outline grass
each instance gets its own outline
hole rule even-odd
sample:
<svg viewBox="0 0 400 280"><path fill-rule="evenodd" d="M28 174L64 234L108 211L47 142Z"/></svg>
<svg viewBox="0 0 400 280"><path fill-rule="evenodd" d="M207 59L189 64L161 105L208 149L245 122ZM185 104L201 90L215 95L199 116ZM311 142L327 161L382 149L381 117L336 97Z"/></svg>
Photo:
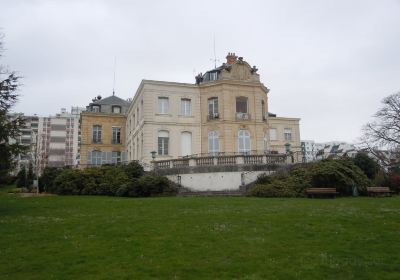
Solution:
<svg viewBox="0 0 400 280"><path fill-rule="evenodd" d="M23 197L2 193L0 199L0 279L400 279L400 197L386 198L340 198L335 200L234 198L159 198L137 199L93 196Z"/></svg>

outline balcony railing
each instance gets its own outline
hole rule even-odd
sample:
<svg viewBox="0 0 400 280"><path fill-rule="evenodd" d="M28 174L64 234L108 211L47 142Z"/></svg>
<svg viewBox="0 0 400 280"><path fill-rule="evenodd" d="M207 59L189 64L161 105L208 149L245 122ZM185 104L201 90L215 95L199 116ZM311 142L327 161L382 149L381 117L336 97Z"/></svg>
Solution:
<svg viewBox="0 0 400 280"><path fill-rule="evenodd" d="M239 121L246 121L251 119L251 115L249 113L245 113L237 112L236 115L236 120Z"/></svg>
<svg viewBox="0 0 400 280"><path fill-rule="evenodd" d="M280 164L285 164L298 163L303 161L295 154L288 155L284 154L258 154L254 153L243 155L245 154L221 154L219 155L193 155L189 157L167 160L154 161L153 164L156 169L177 168L199 166L212 166L235 165L257 165Z"/></svg>

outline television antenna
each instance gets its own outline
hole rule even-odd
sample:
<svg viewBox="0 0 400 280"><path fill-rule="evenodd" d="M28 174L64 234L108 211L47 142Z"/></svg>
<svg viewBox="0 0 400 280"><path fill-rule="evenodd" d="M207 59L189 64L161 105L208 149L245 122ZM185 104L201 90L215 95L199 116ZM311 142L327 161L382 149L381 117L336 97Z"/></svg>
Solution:
<svg viewBox="0 0 400 280"><path fill-rule="evenodd" d="M214 62L214 68L216 68L216 64L218 60L219 63L220 60L216 58L216 48L215 39L215 35L214 33L213 40L213 44L214 58L210 59L210 60Z"/></svg>
<svg viewBox="0 0 400 280"><path fill-rule="evenodd" d="M113 88L112 93L113 91L113 97L115 94L115 90L116 74L116 56L114 56L114 67L113 82Z"/></svg>

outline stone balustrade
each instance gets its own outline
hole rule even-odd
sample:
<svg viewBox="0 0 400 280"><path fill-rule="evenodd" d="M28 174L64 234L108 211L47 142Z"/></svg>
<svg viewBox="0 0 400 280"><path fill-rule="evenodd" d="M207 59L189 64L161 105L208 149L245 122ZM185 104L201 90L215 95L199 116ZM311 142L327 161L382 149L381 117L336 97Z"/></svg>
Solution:
<svg viewBox="0 0 400 280"><path fill-rule="evenodd" d="M165 160L154 161L153 163L155 169L182 168L180 167L210 166L220 166L243 165L255 165L278 164L285 164L294 163L293 159L294 158L285 154L257 154L253 155L227 155L209 156L193 157Z"/></svg>

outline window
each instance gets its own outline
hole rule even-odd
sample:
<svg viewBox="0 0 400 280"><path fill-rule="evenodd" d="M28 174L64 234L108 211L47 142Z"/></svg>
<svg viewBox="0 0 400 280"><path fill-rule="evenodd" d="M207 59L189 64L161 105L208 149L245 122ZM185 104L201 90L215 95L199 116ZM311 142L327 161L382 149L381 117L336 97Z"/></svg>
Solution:
<svg viewBox="0 0 400 280"><path fill-rule="evenodd" d="M264 144L264 154L267 154L269 152L268 143L268 139L266 133L265 136L263 140Z"/></svg>
<svg viewBox="0 0 400 280"><path fill-rule="evenodd" d="M270 128L269 131L270 140L272 141L276 141L277 139L277 132L276 128Z"/></svg>
<svg viewBox="0 0 400 280"><path fill-rule="evenodd" d="M101 125L94 125L93 128L93 143L101 143L102 132L102 128Z"/></svg>
<svg viewBox="0 0 400 280"><path fill-rule="evenodd" d="M169 99L166 97L159 97L158 99L159 113L162 114L167 114L168 112L169 103Z"/></svg>
<svg viewBox="0 0 400 280"><path fill-rule="evenodd" d="M214 97L215 98L210 98L208 101L208 113L209 119L219 118L218 103L218 98Z"/></svg>
<svg viewBox="0 0 400 280"><path fill-rule="evenodd" d="M121 152L119 151L113 151L112 154L112 162L113 164L117 164L121 163Z"/></svg>
<svg viewBox="0 0 400 280"><path fill-rule="evenodd" d="M250 135L250 133L246 130L240 130L238 134L238 145L239 153L244 154L249 154L251 150Z"/></svg>
<svg viewBox="0 0 400 280"><path fill-rule="evenodd" d="M192 154L192 133L190 132L182 132L181 135L181 155L183 156L187 156Z"/></svg>
<svg viewBox="0 0 400 280"><path fill-rule="evenodd" d="M140 118L139 113L139 106L137 109L137 115L136 113L137 119L137 126L139 123Z"/></svg>
<svg viewBox="0 0 400 280"><path fill-rule="evenodd" d="M218 155L219 151L219 136L217 131L210 131L208 134L208 153L211 155Z"/></svg>
<svg viewBox="0 0 400 280"><path fill-rule="evenodd" d="M287 141L292 141L292 132L291 128L285 128L284 131L284 139Z"/></svg>
<svg viewBox="0 0 400 280"><path fill-rule="evenodd" d="M265 105L265 104L264 100L261 101L262 109L262 120L266 120Z"/></svg>
<svg viewBox="0 0 400 280"><path fill-rule="evenodd" d="M181 99L181 115L186 116L191 116L191 100L189 99Z"/></svg>
<svg viewBox="0 0 400 280"><path fill-rule="evenodd" d="M121 142L121 128L117 127L112 127L112 143L115 144L120 144Z"/></svg>
<svg viewBox="0 0 400 280"><path fill-rule="evenodd" d="M248 107L248 98L246 97L237 97L236 100L236 119L239 120L249 120Z"/></svg>
<svg viewBox="0 0 400 280"><path fill-rule="evenodd" d="M100 106L98 105L92 105L92 109L91 107L92 111L93 112L100 112Z"/></svg>
<svg viewBox="0 0 400 280"><path fill-rule="evenodd" d="M113 106L112 109L112 113L115 113L120 114L121 112L121 107L119 106Z"/></svg>
<svg viewBox="0 0 400 280"><path fill-rule="evenodd" d="M92 155L91 162L92 165L101 165L102 161L102 152L100 151L92 151L91 154Z"/></svg>
<svg viewBox="0 0 400 280"><path fill-rule="evenodd" d="M237 97L236 100L236 112L239 113L243 113L247 114L248 112L247 104L248 102L248 98L244 97Z"/></svg>
<svg viewBox="0 0 400 280"><path fill-rule="evenodd" d="M158 136L158 154L161 155L168 155L169 137L169 132L167 131L159 131Z"/></svg>

